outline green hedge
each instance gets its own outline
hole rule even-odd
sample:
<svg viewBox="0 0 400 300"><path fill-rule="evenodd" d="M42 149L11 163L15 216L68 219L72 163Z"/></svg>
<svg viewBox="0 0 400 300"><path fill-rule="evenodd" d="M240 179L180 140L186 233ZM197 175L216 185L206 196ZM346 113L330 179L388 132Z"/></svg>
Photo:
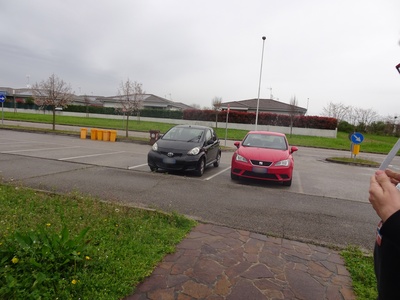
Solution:
<svg viewBox="0 0 400 300"><path fill-rule="evenodd" d="M337 119L328 117L310 116L293 116L291 121L291 116L287 115L268 113L259 113L258 120L258 124L261 125L282 126L286 127L290 126L292 121L294 127L306 128L327 129L334 130L337 126ZM183 114L183 119L189 120L216 121L216 112L212 110L185 110ZM229 123L255 124L256 113L250 112L233 111L231 110L229 114ZM218 122L225 122L227 113L224 111L218 112Z"/></svg>

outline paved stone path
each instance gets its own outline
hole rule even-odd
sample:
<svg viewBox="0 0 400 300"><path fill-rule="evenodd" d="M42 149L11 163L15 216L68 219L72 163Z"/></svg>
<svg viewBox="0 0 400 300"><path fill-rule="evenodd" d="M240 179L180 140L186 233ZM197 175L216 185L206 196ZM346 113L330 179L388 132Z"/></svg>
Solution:
<svg viewBox="0 0 400 300"><path fill-rule="evenodd" d="M280 299L331 300L348 300L355 299L349 274L340 255L336 251L323 247L277 238L268 237L264 235L208 224L200 224L178 245L175 254L167 255L154 271L151 276L138 286L136 292L124 300L140 300L151 299L158 300L176 299L180 300L199 299L217 300L219 299L236 300Z"/></svg>

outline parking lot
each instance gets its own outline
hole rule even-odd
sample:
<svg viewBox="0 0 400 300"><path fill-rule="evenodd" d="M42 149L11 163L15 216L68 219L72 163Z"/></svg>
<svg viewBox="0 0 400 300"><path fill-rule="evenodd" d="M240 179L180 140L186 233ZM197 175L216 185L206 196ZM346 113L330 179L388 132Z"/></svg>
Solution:
<svg viewBox="0 0 400 300"><path fill-rule="evenodd" d="M64 192L78 191L96 196L137 206L150 207L170 211L176 211L206 221L219 223L229 226L281 236L293 237L304 240L318 240L323 243L344 244L354 240L368 249L377 219L368 201L369 179L375 168L351 166L325 162L326 157L350 155L350 152L305 148L300 147L299 151L295 153L295 167L292 187L284 187L280 184L245 181L231 181L230 176L230 163L232 152L223 151L219 168L209 166L202 177L198 177L191 173L168 174L164 172L152 173L147 165L147 155L151 145L122 142L106 142L69 136L0 130L0 174L4 181L18 181L33 187ZM383 155L364 154L364 157L378 162L384 159ZM399 162L396 156L392 169L398 169Z"/></svg>
<svg viewBox="0 0 400 300"><path fill-rule="evenodd" d="M108 142L86 139L80 139L76 137L29 133L10 131L3 131L0 137L0 153L41 158L57 161L73 162L84 164L117 168L141 172L151 172L147 164L147 154L150 149L150 145L121 142ZM294 154L295 160L295 166L293 180L293 185L289 188L285 188L278 184L259 182L255 184L262 184L269 188L289 190L294 193L299 193L366 202L368 197L369 178L374 172L374 168L352 166L329 163L324 160L328 157L337 156L350 156L350 151L341 151L306 148L301 148ZM210 165L201 179L190 172L173 174L177 176L184 176L192 180L213 181L220 183L230 182L230 162L233 151L223 151L220 165L217 169ZM383 155L361 154L366 158L379 162L384 159ZM398 163L397 156L391 168L397 169ZM243 181L247 185L251 183L247 181Z"/></svg>

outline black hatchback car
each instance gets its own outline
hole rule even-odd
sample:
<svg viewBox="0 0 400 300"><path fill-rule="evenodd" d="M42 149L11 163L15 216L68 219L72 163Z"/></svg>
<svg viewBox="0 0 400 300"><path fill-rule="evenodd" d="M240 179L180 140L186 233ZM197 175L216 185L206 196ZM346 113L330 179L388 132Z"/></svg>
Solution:
<svg viewBox="0 0 400 300"><path fill-rule="evenodd" d="M202 176L206 167L212 163L215 168L219 166L221 155L220 142L214 130L210 127L193 125L177 125L169 130L154 143L148 154L148 165L152 171L156 171L160 169L171 171L195 171L198 176Z"/></svg>

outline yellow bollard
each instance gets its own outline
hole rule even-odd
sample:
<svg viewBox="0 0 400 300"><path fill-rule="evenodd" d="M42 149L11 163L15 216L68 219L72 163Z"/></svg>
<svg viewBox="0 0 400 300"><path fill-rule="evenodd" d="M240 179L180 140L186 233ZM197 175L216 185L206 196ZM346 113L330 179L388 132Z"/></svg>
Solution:
<svg viewBox="0 0 400 300"><path fill-rule="evenodd" d="M110 140L111 142L115 142L116 141L117 131L115 130L110 130Z"/></svg>
<svg viewBox="0 0 400 300"><path fill-rule="evenodd" d="M80 138L82 139L86 139L87 135L87 128L81 128L80 134Z"/></svg>
<svg viewBox="0 0 400 300"><path fill-rule="evenodd" d="M354 155L358 155L360 151L360 145L358 144L354 144L353 147L353 153Z"/></svg>
<svg viewBox="0 0 400 300"><path fill-rule="evenodd" d="M97 131L97 140L100 140L100 142L103 138L103 130L99 129Z"/></svg>
<svg viewBox="0 0 400 300"><path fill-rule="evenodd" d="M92 128L91 131L91 140L96 140L97 138L97 129Z"/></svg>
<svg viewBox="0 0 400 300"><path fill-rule="evenodd" d="M103 130L103 141L110 141L110 131L108 130Z"/></svg>

